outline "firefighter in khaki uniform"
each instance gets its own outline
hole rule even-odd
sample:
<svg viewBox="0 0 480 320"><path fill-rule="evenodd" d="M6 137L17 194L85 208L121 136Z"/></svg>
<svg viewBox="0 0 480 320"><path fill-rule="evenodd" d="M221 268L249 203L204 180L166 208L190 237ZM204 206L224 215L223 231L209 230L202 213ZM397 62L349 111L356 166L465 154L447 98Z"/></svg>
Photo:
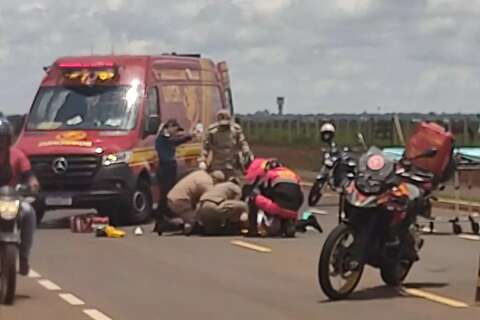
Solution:
<svg viewBox="0 0 480 320"><path fill-rule="evenodd" d="M204 234L209 235L214 235L229 231L233 233L240 231L240 221L246 222L248 218L248 207L246 203L240 200L242 192L237 178L231 178L226 182L217 184L212 188L201 196L197 214L199 221L204 226Z"/></svg>
<svg viewBox="0 0 480 320"><path fill-rule="evenodd" d="M223 171L227 178L233 176L240 176L241 162L252 157L251 152L240 125L233 122L231 115L227 110L223 109L217 112L216 118L217 122L214 123L209 127L203 142L203 146L199 162L199 168L206 170L218 170ZM207 163L211 155L211 160L207 166Z"/></svg>
<svg viewBox="0 0 480 320"><path fill-rule="evenodd" d="M225 181L225 178L223 173L219 171L215 171L210 174L202 170L198 170L189 174L178 182L167 195L168 203L168 207L173 215L174 216L163 224L165 225L160 224L158 229L159 235L171 227L178 227L183 226L184 232L186 235L190 235L193 231L196 221L196 209L201 196L210 189L217 183Z"/></svg>

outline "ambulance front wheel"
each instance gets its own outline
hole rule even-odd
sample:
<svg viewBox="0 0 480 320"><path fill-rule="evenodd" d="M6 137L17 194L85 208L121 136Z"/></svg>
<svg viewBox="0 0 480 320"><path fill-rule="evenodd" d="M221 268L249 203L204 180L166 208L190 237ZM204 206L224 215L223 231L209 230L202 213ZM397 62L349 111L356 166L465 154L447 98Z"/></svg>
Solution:
<svg viewBox="0 0 480 320"><path fill-rule="evenodd" d="M152 207L153 203L149 183L142 179L137 183L135 190L131 193L130 198L130 202L128 207L129 211L123 212L122 216L125 222L132 224L136 224L144 222L148 220L151 216L153 211Z"/></svg>

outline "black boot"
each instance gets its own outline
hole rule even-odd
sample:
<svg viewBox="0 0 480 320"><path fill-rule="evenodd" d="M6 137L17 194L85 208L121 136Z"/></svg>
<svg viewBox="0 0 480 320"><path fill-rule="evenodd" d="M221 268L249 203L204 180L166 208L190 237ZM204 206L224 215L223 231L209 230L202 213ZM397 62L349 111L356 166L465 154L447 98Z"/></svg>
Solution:
<svg viewBox="0 0 480 320"><path fill-rule="evenodd" d="M248 232L246 236L249 237L257 237L259 236L257 222L258 209L255 204L255 196L254 196L249 199L248 204L249 208L248 217Z"/></svg>
<svg viewBox="0 0 480 320"><path fill-rule="evenodd" d="M323 233L323 230L321 226L315 216L312 215L307 218L307 225L312 227L318 231L319 233Z"/></svg>
<svg viewBox="0 0 480 320"><path fill-rule="evenodd" d="M156 223L155 231L161 236L164 232L171 232L182 231L183 229L183 222L180 221L180 219L168 219L163 218Z"/></svg>

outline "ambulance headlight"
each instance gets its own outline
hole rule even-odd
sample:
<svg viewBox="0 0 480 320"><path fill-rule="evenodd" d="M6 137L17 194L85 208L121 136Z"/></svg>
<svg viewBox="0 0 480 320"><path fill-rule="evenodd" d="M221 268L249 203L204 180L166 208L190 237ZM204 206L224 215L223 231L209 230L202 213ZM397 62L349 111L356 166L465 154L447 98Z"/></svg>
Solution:
<svg viewBox="0 0 480 320"><path fill-rule="evenodd" d="M16 218L19 212L20 205L20 201L18 200L0 200L0 217L4 220L12 220Z"/></svg>
<svg viewBox="0 0 480 320"><path fill-rule="evenodd" d="M125 151L121 152L112 154L104 155L102 159L102 165L107 166L113 165L116 164L124 164L129 163L132 157L132 152L130 151Z"/></svg>

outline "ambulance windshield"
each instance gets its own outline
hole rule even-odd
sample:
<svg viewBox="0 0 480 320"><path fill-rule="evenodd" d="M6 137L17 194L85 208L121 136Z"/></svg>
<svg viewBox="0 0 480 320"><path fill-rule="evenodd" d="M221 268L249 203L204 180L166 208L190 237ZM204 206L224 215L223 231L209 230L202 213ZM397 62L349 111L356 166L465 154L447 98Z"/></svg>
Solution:
<svg viewBox="0 0 480 320"><path fill-rule="evenodd" d="M28 120L27 130L132 130L135 126L140 98L139 88L134 86L82 86L80 87L57 87L41 88L36 98Z"/></svg>

